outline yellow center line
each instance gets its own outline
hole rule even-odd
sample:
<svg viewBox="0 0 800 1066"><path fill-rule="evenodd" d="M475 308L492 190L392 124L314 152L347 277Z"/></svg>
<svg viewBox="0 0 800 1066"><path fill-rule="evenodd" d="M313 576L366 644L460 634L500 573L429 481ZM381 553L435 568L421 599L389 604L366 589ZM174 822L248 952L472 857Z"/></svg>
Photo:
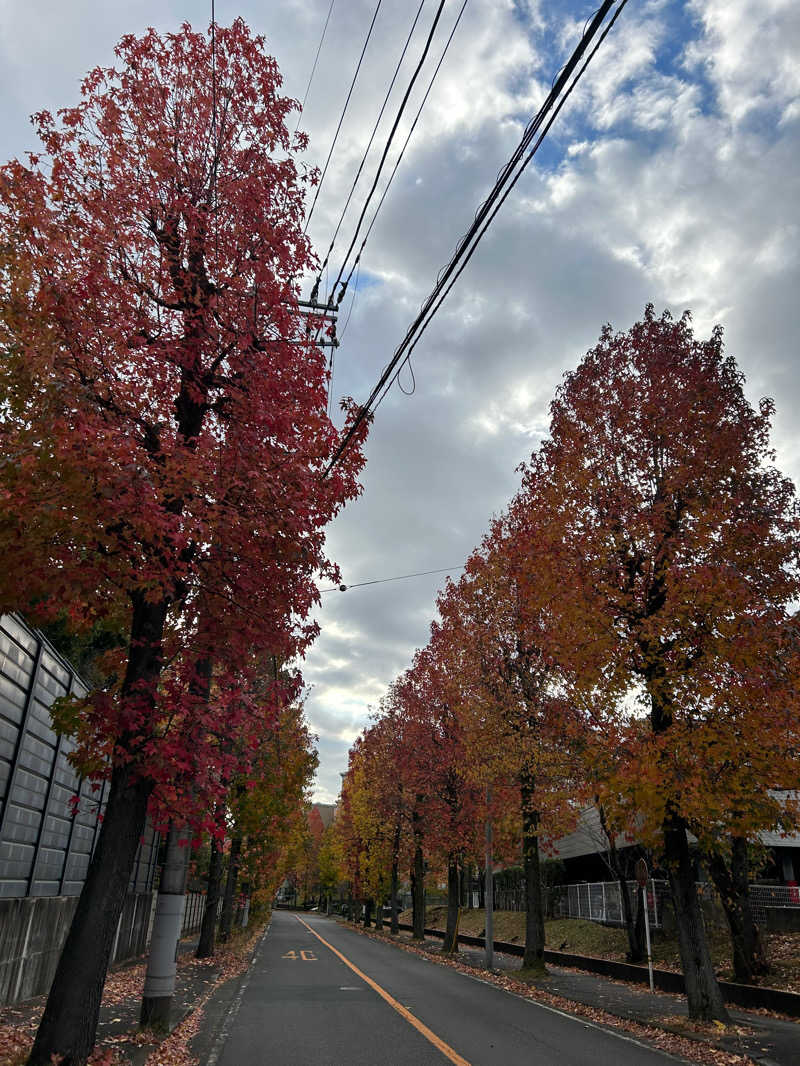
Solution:
<svg viewBox="0 0 800 1066"><path fill-rule="evenodd" d="M347 966L375 991L394 1009L449 1060L457 1066L470 1066L469 1062L461 1056L418 1019L405 1007L395 999L376 982L368 976L318 933L299 916L295 915L298 921Z"/></svg>

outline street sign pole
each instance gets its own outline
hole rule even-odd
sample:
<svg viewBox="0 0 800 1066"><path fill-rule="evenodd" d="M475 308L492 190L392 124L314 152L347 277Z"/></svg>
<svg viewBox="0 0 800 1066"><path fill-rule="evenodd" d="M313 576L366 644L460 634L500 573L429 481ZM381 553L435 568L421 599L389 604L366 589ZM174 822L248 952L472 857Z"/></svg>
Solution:
<svg viewBox="0 0 800 1066"><path fill-rule="evenodd" d="M646 862L641 858L637 861L635 870L636 878L641 890L642 896L642 905L644 909L644 918L648 964L650 991L654 995L654 982L653 967L649 921L649 911L647 897L647 883L649 874Z"/></svg>
<svg viewBox="0 0 800 1066"><path fill-rule="evenodd" d="M491 790L487 785L486 794L486 803L487 807L485 829L486 854L485 859L485 966L490 971L493 967L493 851L492 824L490 807L491 803Z"/></svg>

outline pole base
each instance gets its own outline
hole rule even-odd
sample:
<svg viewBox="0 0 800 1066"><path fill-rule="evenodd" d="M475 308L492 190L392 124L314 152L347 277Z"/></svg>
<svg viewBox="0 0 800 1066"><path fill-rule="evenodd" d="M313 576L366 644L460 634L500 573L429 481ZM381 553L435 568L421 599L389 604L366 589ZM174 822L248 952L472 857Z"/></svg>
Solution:
<svg viewBox="0 0 800 1066"><path fill-rule="evenodd" d="M140 1018L140 1026L160 1031L169 1032L172 996L145 996L142 999Z"/></svg>

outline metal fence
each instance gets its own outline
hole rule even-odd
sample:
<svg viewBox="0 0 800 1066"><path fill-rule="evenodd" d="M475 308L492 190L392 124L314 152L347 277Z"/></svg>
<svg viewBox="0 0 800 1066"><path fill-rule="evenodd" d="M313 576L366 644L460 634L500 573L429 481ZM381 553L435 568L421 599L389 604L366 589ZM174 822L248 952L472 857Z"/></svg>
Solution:
<svg viewBox="0 0 800 1066"><path fill-rule="evenodd" d="M181 933L182 938L198 933L201 927L205 908L206 893L199 891L188 891L186 895ZM250 899L248 895L240 893L235 900L233 916L233 926L247 927L249 918ZM224 900L221 894L217 904L217 921L219 922L221 918Z"/></svg>
<svg viewBox="0 0 800 1066"><path fill-rule="evenodd" d="M555 917L567 917L582 918L606 924L625 924L621 903L621 891L618 882L596 882L559 886L554 892L551 914ZM754 920L761 925L766 925L769 910L780 908L800 908L800 889L796 886L784 885L750 884L749 893ZM669 884L666 880L649 880L647 886L648 910L651 926L658 928L662 927L665 907L670 905L671 899ZM709 882L699 882L697 886L701 900L711 904L718 904L718 896L715 887ZM636 901L636 894L641 892L636 882L628 882L632 901ZM717 911L721 920L723 915L721 908L712 906L706 915L708 921Z"/></svg>
<svg viewBox="0 0 800 1066"><path fill-rule="evenodd" d="M761 925L766 924L768 910L779 908L795 908L800 909L800 887L793 885L751 884L749 888L750 901L754 919Z"/></svg>
<svg viewBox="0 0 800 1066"><path fill-rule="evenodd" d="M558 886L552 893L551 910L553 917L583 918L606 924L624 924L624 916L620 886L618 882L597 882ZM663 920L664 896L669 894L668 882L649 879L646 888L649 921L653 928L660 928ZM637 906L637 892L641 898L641 891L635 881L627 882L633 908Z"/></svg>
<svg viewBox="0 0 800 1066"><path fill-rule="evenodd" d="M181 933L181 937L185 937L199 931L201 926L205 907L206 893L197 891L188 891L186 895ZM222 900L220 898L218 906L218 919L221 912Z"/></svg>
<svg viewBox="0 0 800 1066"><path fill-rule="evenodd" d="M494 909L499 910L520 911L526 908L524 882L520 881L512 885L499 885L496 877L493 892L493 901Z"/></svg>
<svg viewBox="0 0 800 1066"><path fill-rule="evenodd" d="M1 615L0 620L0 897L79 895L99 832L100 817L105 807L107 784L98 789L79 777L67 759L74 746L68 738L55 734L49 710L56 699L70 694L85 695L86 688L69 664L40 633L33 630L17 615ZM158 837L148 826L138 852L130 889L139 892L151 890L158 849ZM75 812L69 802L74 794L80 798Z"/></svg>

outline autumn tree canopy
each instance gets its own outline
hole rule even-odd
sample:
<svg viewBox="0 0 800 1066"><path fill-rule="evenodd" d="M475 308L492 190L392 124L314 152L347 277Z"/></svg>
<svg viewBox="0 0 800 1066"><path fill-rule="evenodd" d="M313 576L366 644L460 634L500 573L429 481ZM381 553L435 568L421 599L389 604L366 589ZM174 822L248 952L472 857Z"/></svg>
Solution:
<svg viewBox="0 0 800 1066"><path fill-rule="evenodd" d="M744 834L764 826L765 797L791 770L784 758L772 758L794 730L777 654L790 603L798 594L798 508L792 484L775 469L768 437L773 404L763 399L755 410L744 395L743 379L733 359L724 353L720 328L705 342L694 338L688 313L676 322L666 313L658 319L650 306L643 320L623 334L604 328L599 343L565 379L551 407L551 434L527 468L522 493L550 488L545 536L554 575L552 616L560 632L559 653L612 716L619 712L621 695L637 696L650 728L640 734L638 757L627 762L633 807L644 820L644 832L659 833L673 888L691 1014L698 1016L726 1016L705 947L686 835L689 826L704 839L734 827Z"/></svg>
<svg viewBox="0 0 800 1066"><path fill-rule="evenodd" d="M76 628L112 613L129 636L113 685L81 707L78 723L84 756L107 755L111 787L103 832L73 929L103 913L103 927L91 929L91 944L69 940L62 959L82 957L80 973L59 972L31 1062L48 1062L52 1052L79 1063L88 1051L107 954L148 802L162 783L207 811L215 789L222 795L236 758L245 766L262 723L263 707L248 698L247 676L263 650L284 660L301 651L316 631L307 620L319 573L334 574L323 550L325 524L358 488L355 478L362 461L357 441L327 477L321 476L340 437L327 417L324 354L307 339L296 307L300 280L314 259L302 229L306 176L294 158L305 142L286 126L294 102L281 95L278 66L240 19L211 37L185 25L175 34L123 38L116 50L119 67L89 73L78 106L34 117L43 148L26 162L12 161L0 170L0 341L4 354L0 380L3 507L0 534L4 557L14 559L0 580L0 604L44 617L67 609ZM66 990L89 1023L57 1024L73 1010L57 998ZM212 699L206 701L196 674L213 659ZM181 775L195 777L200 789L179 789ZM232 748L219 742L224 731L238 739Z"/></svg>
<svg viewBox="0 0 800 1066"><path fill-rule="evenodd" d="M395 775L408 788L405 848L435 841L443 787L439 765L425 754L438 703L452 717L465 779L492 786L511 856L522 854L526 877L530 962L542 964L541 908L537 906L539 841L568 832L580 805L596 801L611 835L624 830L650 848L670 879L691 1015L726 1019L707 946L695 883L697 852L711 872L729 918L736 974L758 973L758 939L748 907L747 845L764 830L797 825L798 677L797 601L800 590L800 513L793 485L776 470L769 440L773 402L749 403L736 362L724 352L720 328L705 341L695 338L688 313L676 321L647 307L644 318L624 333L605 327L598 343L560 385L551 407L550 433L522 470L521 488L469 559L463 576L440 596L431 642L389 689L384 705L393 714ZM632 954L637 937L628 905ZM420 729L408 755L401 746Z"/></svg>

